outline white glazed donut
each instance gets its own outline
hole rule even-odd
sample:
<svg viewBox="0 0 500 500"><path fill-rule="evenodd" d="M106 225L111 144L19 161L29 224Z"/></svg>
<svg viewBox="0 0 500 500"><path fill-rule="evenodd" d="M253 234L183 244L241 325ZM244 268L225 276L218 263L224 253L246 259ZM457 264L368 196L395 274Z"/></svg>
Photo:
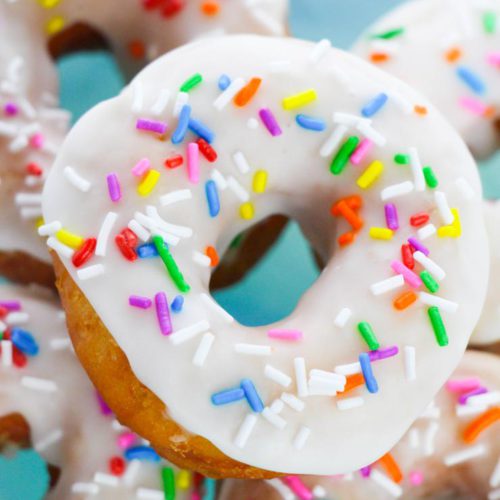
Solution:
<svg viewBox="0 0 500 500"><path fill-rule="evenodd" d="M99 335L109 333L126 355L135 376L167 406L167 416L192 434L204 437L230 458L261 469L287 473L334 474L353 470L371 462L393 446L430 401L458 363L483 306L488 272L487 242L481 210L481 187L472 157L457 134L425 98L397 80L353 56L321 44L253 36L234 36L194 43L170 53L147 67L119 96L94 108L74 127L63 146L44 187L43 210L48 230L59 224L67 231L51 237L59 269L60 289L77 351L103 322ZM211 260L204 250L213 245L221 256L235 234L275 212L295 218L328 264L290 316L268 327L245 328L219 309L208 294ZM166 88L173 93L187 82L198 82L189 93L189 104L170 105L158 116L151 115L151 106ZM362 379L358 360L362 360L366 386L343 412L334 395L345 390L346 373ZM135 258L151 251L151 243L137 249L137 237L123 231L129 224L145 242L152 237L163 258ZM69 182L64 172L70 165L91 187L85 193ZM82 260L82 250L97 236L98 253ZM182 313L170 313L168 306L179 294L185 299ZM92 313L79 319L79 288ZM108 401L112 391L105 392L96 371L92 379ZM402 264L402 244L420 248L418 254L406 245L404 260L414 271ZM220 91L221 75L229 75L231 85ZM137 89L144 89L143 107L137 107ZM184 163L177 169L164 167L175 158ZM160 436L144 435L158 449ZM410 225L423 219L428 222L419 228ZM237 399L230 405L212 404ZM368 360L389 357L371 365ZM450 335L446 339L440 317ZM120 419L121 409L111 404Z"/></svg>
<svg viewBox="0 0 500 500"><path fill-rule="evenodd" d="M121 426L104 404L98 400L96 392L74 355L64 324L64 314L57 304L38 291L3 284L0 288L0 308L9 307L7 316L2 317L2 323L9 327L1 342L0 371L2 382L0 386L0 435L9 430L4 425L7 414L21 414L29 424L33 446L49 463L60 468L60 476L55 486L48 494L48 498L66 500L72 499L121 500L143 498L163 498L162 468L166 467L173 471L172 466L163 461L146 461L145 456L158 458L140 439L126 428ZM177 484L177 499L190 498L191 473L175 471L174 480ZM38 346L38 354L34 354L33 345ZM208 487L211 491L215 485L208 481ZM131 458L142 453L144 458ZM19 362L26 363L21 369Z"/></svg>
<svg viewBox="0 0 500 500"><path fill-rule="evenodd" d="M492 355L468 351L447 385L439 392L434 401L391 452L371 466L347 475L336 477L310 477L275 479L266 482L257 482L228 480L223 485L220 500L256 500L263 497L267 500L325 498L340 500L388 499L400 497L406 499L462 499L497 498L500 493L500 440L498 436L499 420L483 431L473 443L465 444L462 438L463 431L487 411L492 413L495 402L500 413L500 365L498 357ZM473 390L467 384L475 387L478 383L491 392L475 396L467 397L468 392Z"/></svg>
<svg viewBox="0 0 500 500"><path fill-rule="evenodd" d="M499 82L500 0L413 0L393 10L369 28L353 47L353 52L369 60L423 92L443 113L464 139L475 157L484 158L494 153L500 146L500 129L497 122L500 99ZM484 210L490 240L491 268L491 277L487 301L480 321L472 339L474 343L483 344L500 341L500 329L497 325L499 292L496 269L500 267L498 244L498 231L495 221L499 219L498 205L485 202Z"/></svg>
<svg viewBox="0 0 500 500"><path fill-rule="evenodd" d="M243 0L212 0L208 1L188 0L128 0L103 2L99 0L17 1L0 0L0 179L0 271L19 281L35 281L46 284L52 280L47 249L36 233L36 223L41 216L40 201L41 186L58 148L68 129L68 113L58 107L58 85L55 67L48 50L49 46L53 55L81 48L96 41L85 38L97 38L106 43L127 75L132 75L154 57L193 39L215 33L252 32L272 35L285 33L286 27L287 0L264 0L254 4ZM21 270L19 265L27 267L27 262L17 259L17 252L22 252L34 258L33 267L41 266L40 274Z"/></svg>

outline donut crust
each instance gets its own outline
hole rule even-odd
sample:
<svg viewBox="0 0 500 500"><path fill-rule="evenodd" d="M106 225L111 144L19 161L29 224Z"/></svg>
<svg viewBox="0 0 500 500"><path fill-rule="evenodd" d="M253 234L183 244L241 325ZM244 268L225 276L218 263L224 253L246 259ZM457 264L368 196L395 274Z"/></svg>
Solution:
<svg viewBox="0 0 500 500"><path fill-rule="evenodd" d="M132 371L126 356L117 344L87 299L71 277L57 255L51 251L57 278L56 282L66 315L67 326L77 355L94 385L116 415L120 422L147 439L158 453L181 468L192 470L213 478L229 478L264 479L276 477L281 474L252 467L229 458L205 438L190 433L184 429L169 416L165 404L152 392L140 383Z"/></svg>
<svg viewBox="0 0 500 500"><path fill-rule="evenodd" d="M31 255L22 251L0 251L0 275L14 282L25 285L34 283L46 287L55 288L55 276L53 268L50 263L42 261Z"/></svg>

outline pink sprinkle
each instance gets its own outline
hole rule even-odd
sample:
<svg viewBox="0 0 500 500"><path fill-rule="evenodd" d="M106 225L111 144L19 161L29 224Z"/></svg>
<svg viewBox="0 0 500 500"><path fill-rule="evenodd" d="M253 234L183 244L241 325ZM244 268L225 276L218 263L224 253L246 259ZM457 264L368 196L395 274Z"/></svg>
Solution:
<svg viewBox="0 0 500 500"><path fill-rule="evenodd" d="M369 152L373 147L373 143L370 139L364 138L353 153L350 158L350 162L355 165L359 165L364 158Z"/></svg>
<svg viewBox="0 0 500 500"><path fill-rule="evenodd" d="M135 295L131 295L130 297L129 295L129 305L143 309L147 309L151 307L152 303L152 302L149 298Z"/></svg>
<svg viewBox="0 0 500 500"><path fill-rule="evenodd" d="M168 302L166 295L162 292L160 292L155 295L155 300L156 312L160 330L163 335L168 335L172 333L172 326Z"/></svg>
<svg viewBox="0 0 500 500"><path fill-rule="evenodd" d="M391 267L395 273L403 275L406 282L413 288L418 288L422 285L422 281L419 276L407 267L400 261L394 261L391 263Z"/></svg>
<svg viewBox="0 0 500 500"><path fill-rule="evenodd" d="M122 198L120 183L118 177L116 173L111 173L106 176L107 181L108 191L111 201L117 202Z"/></svg>
<svg viewBox="0 0 500 500"><path fill-rule="evenodd" d="M486 105L480 101L474 98L470 97L461 97L459 100L460 105L472 113L479 116L484 116L488 109Z"/></svg>
<svg viewBox="0 0 500 500"><path fill-rule="evenodd" d="M44 138L43 134L39 133L37 133L32 136L29 141L32 148L37 149L41 149L43 146L44 142Z"/></svg>
<svg viewBox="0 0 500 500"><path fill-rule="evenodd" d="M481 383L480 379L476 377L469 377L471 378L455 379L451 379L446 382L446 387L448 391L453 392L466 392L474 390L480 387Z"/></svg>
<svg viewBox="0 0 500 500"><path fill-rule="evenodd" d="M118 446L122 449L126 449L133 445L135 442L137 438L135 434L131 432L124 432L118 436L117 441Z"/></svg>
<svg viewBox="0 0 500 500"><path fill-rule="evenodd" d="M145 119L138 119L136 123L136 128L139 130L158 133L160 135L165 133L167 129L167 124L157 121Z"/></svg>
<svg viewBox="0 0 500 500"><path fill-rule="evenodd" d="M150 163L149 159L145 158L139 161L132 169L132 174L137 177L142 177L150 168Z"/></svg>
<svg viewBox="0 0 500 500"><path fill-rule="evenodd" d="M312 492L301 480L298 476L286 476L281 479L292 491L300 500L311 500L315 497Z"/></svg>
<svg viewBox="0 0 500 500"><path fill-rule="evenodd" d="M18 112L18 106L13 103L6 103L4 107L4 113L8 116L15 116Z"/></svg>
<svg viewBox="0 0 500 500"><path fill-rule="evenodd" d="M200 175L199 162L199 147L197 143L189 143L187 151L187 159L188 177L190 182L194 184L198 183Z"/></svg>
<svg viewBox="0 0 500 500"><path fill-rule="evenodd" d="M273 329L268 331L268 337L281 340L293 341L297 341L302 339L303 335L301 331L296 330L284 329Z"/></svg>
<svg viewBox="0 0 500 500"><path fill-rule="evenodd" d="M201 500L201 494L199 492L195 491L194 490L191 494L191 500Z"/></svg>
<svg viewBox="0 0 500 500"><path fill-rule="evenodd" d="M409 474L409 478L412 485L414 486L418 486L422 484L424 479L423 473L419 471L411 471Z"/></svg>
<svg viewBox="0 0 500 500"><path fill-rule="evenodd" d="M494 66L499 66L500 64L500 52L494 52L487 55L487 59L488 63Z"/></svg>
<svg viewBox="0 0 500 500"><path fill-rule="evenodd" d="M259 110L259 115L263 123L271 135L274 137L281 135L282 131L275 117L269 108L263 108Z"/></svg>

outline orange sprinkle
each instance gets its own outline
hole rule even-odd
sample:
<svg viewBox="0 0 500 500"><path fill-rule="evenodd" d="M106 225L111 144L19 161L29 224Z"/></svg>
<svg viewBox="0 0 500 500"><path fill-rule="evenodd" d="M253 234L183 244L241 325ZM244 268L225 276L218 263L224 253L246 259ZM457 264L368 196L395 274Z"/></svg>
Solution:
<svg viewBox="0 0 500 500"><path fill-rule="evenodd" d="M386 53L375 52L370 55L370 58L371 62L376 63L380 63L387 62L390 58L388 54Z"/></svg>
<svg viewBox="0 0 500 500"><path fill-rule="evenodd" d="M487 118L492 118L495 116L496 112L494 106L488 106L485 110L483 114L484 117Z"/></svg>
<svg viewBox="0 0 500 500"><path fill-rule="evenodd" d="M406 291L401 294L397 297L395 299L393 303L394 307L398 310L404 310L416 301L417 297L415 293L411 291Z"/></svg>
<svg viewBox="0 0 500 500"><path fill-rule="evenodd" d="M423 116L427 115L428 110L427 109L425 106L417 105L415 105L414 109L415 113L416 113Z"/></svg>
<svg viewBox="0 0 500 500"><path fill-rule="evenodd" d="M249 83L240 90L236 95L234 99L234 104L237 106L242 107L248 104L253 97L256 93L260 86L262 79L260 78L252 78Z"/></svg>
<svg viewBox="0 0 500 500"><path fill-rule="evenodd" d="M337 241L341 247L349 245L353 243L355 239L355 233L352 231L343 234L339 236Z"/></svg>
<svg viewBox="0 0 500 500"><path fill-rule="evenodd" d="M485 412L468 424L464 431L462 435L464 442L470 444L474 442L481 433L496 422L500 420L500 407L493 407Z"/></svg>
<svg viewBox="0 0 500 500"><path fill-rule="evenodd" d="M357 215L355 211L351 209L345 201L341 201L337 207L341 215L342 215L355 231L357 231L362 228L363 224L363 220Z"/></svg>
<svg viewBox="0 0 500 500"><path fill-rule="evenodd" d="M218 14L220 10L220 5L218 1L214 0L205 0L207 1L203 1L200 7L202 13L208 16L213 16Z"/></svg>
<svg viewBox="0 0 500 500"><path fill-rule="evenodd" d="M332 215L336 216L343 215L339 209L339 205L343 202L347 204L349 208L355 211L360 209L363 204L362 198L358 195L352 195L345 197L338 200L332 205L331 210Z"/></svg>
<svg viewBox="0 0 500 500"><path fill-rule="evenodd" d="M356 388L365 384L364 378L362 373L356 373L358 374L351 375L346 377L346 384L344 390L341 394L343 395L355 389Z"/></svg>
<svg viewBox="0 0 500 500"><path fill-rule="evenodd" d="M128 49L131 56L135 59L143 59L145 56L145 47L143 42L139 40L135 40L131 42L130 42L128 46Z"/></svg>
<svg viewBox="0 0 500 500"><path fill-rule="evenodd" d="M218 254L216 250L213 246L207 246L205 250L205 254L210 258L211 262L211 267L216 267L219 263L219 259L220 261Z"/></svg>
<svg viewBox="0 0 500 500"><path fill-rule="evenodd" d="M459 48L456 47L452 48L446 52L445 57L448 62L453 63L460 59L462 55L462 51Z"/></svg>
<svg viewBox="0 0 500 500"><path fill-rule="evenodd" d="M397 463L391 453L387 453L378 460L378 461L385 469L394 482L399 483L402 481L403 477L402 471Z"/></svg>

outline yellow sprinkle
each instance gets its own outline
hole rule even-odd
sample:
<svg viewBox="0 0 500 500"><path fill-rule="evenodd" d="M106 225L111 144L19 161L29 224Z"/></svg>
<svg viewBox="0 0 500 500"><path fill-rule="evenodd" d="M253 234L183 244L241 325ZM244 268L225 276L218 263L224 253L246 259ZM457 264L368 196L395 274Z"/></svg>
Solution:
<svg viewBox="0 0 500 500"><path fill-rule="evenodd" d="M393 236L393 231L387 228L373 227L371 227L369 233L371 238L376 239L387 240L391 240Z"/></svg>
<svg viewBox="0 0 500 500"><path fill-rule="evenodd" d="M383 163L379 161L374 161L362 174L357 180L357 184L360 188L364 189L368 189L381 175L384 169Z"/></svg>
<svg viewBox="0 0 500 500"><path fill-rule="evenodd" d="M154 188L158 181L160 176L160 172L156 170L152 169L148 171L145 177L138 186L137 190L139 195L144 196L149 196Z"/></svg>
<svg viewBox="0 0 500 500"><path fill-rule="evenodd" d="M81 247L84 242L84 238L80 236L70 232L64 229L60 229L56 234L57 239L62 243L74 249Z"/></svg>
<svg viewBox="0 0 500 500"><path fill-rule="evenodd" d="M54 35L62 30L65 24L65 21L63 17L59 16L55 16L48 21L46 25L46 33L51 36Z"/></svg>
<svg viewBox="0 0 500 500"><path fill-rule="evenodd" d="M265 190L267 185L268 175L267 171L263 170L259 170L255 172L253 179L253 190L254 192L259 194L264 193Z"/></svg>
<svg viewBox="0 0 500 500"><path fill-rule="evenodd" d="M38 0L38 2L42 7L46 9L50 9L55 7L62 1L60 0Z"/></svg>
<svg viewBox="0 0 500 500"><path fill-rule="evenodd" d="M189 489L191 480L191 474L189 471L185 470L180 470L177 475L177 487L182 490L186 490Z"/></svg>
<svg viewBox="0 0 500 500"><path fill-rule="evenodd" d="M45 224L43 217L39 217L36 221L35 223L35 227L38 229L40 227Z"/></svg>
<svg viewBox="0 0 500 500"><path fill-rule="evenodd" d="M247 203L243 203L240 207L240 214L242 218L246 220L252 220L255 214L255 210L254 205L250 202L245 202Z"/></svg>
<svg viewBox="0 0 500 500"><path fill-rule="evenodd" d="M293 110L306 105L313 101L317 100L317 95L315 89L310 89L306 91L284 98L282 103L285 110Z"/></svg>
<svg viewBox="0 0 500 500"><path fill-rule="evenodd" d="M443 238L448 237L457 238L461 236L462 232L461 222L458 210L459 209L454 208L450 209L454 216L454 222L450 225L442 226L438 229L437 233L439 237Z"/></svg>

